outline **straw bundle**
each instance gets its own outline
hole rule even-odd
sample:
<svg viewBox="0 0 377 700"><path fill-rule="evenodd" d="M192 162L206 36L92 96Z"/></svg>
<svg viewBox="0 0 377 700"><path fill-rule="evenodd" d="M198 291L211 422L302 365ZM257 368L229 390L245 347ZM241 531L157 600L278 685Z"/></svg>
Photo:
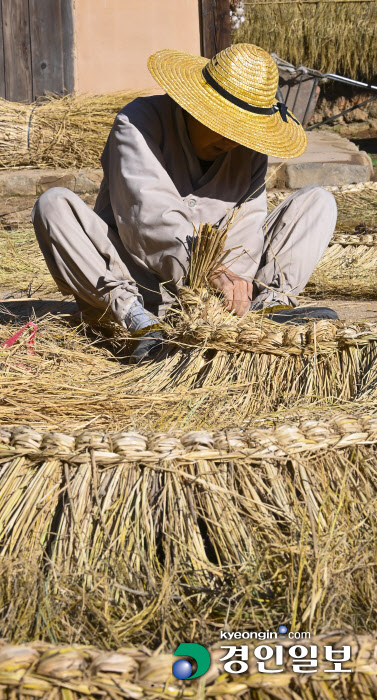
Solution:
<svg viewBox="0 0 377 700"><path fill-rule="evenodd" d="M64 97L51 95L31 105L10 102L0 98L0 167L14 167L27 166L42 167L46 166L63 167L99 167L101 154L116 115L126 104L144 93L140 92L123 91L114 94L77 96L68 95Z"/></svg>
<svg viewBox="0 0 377 700"><path fill-rule="evenodd" d="M358 636L346 631L339 631L331 635L322 635L311 639L310 644L317 646L320 669L314 674L296 673L292 670L292 659L280 674L264 674L257 671L257 665L253 653L258 643L249 644L249 671L235 675L223 671L225 661L219 661L226 653L219 643L210 649L211 663L209 670L201 679L190 681L178 681L172 674L172 665L178 659L172 653L153 653L146 649L124 648L108 652L89 646L66 647L38 642L17 647L3 642L0 647L0 698L14 697L21 700L34 696L59 700L77 700L85 696L90 700L100 697L144 699L149 698L169 699L178 698L196 700L215 697L219 700L241 697L247 700L274 700L277 696L283 700L295 700L299 697L308 700L348 700L366 700L376 697L376 661L377 642L375 636L368 635ZM327 672L334 666L325 660L325 645L340 650L345 646L351 646L351 661L345 664L353 673ZM285 640L278 640L285 652L292 644ZM308 648L309 642L304 640L301 645ZM270 646L274 647L276 643L274 639Z"/></svg>
<svg viewBox="0 0 377 700"><path fill-rule="evenodd" d="M337 411L303 412L298 416L255 421L244 430L139 433L135 431L107 433L85 431L74 434L35 431L24 425L0 430L0 604L2 611L0 634L15 641L35 636L68 642L95 641L106 632L109 646L132 641L154 645L167 640L173 645L184 639L215 641L219 624L275 629L283 618L291 621L293 629L326 630L346 624L364 632L376 629L375 534L377 418L361 407L351 415Z"/></svg>
<svg viewBox="0 0 377 700"><path fill-rule="evenodd" d="M305 290L306 293L312 296L322 296L326 295L368 299L377 297L377 227L371 228L366 227L356 230L354 234L342 233L335 234L326 252L314 271Z"/></svg>
<svg viewBox="0 0 377 700"><path fill-rule="evenodd" d="M296 65L303 64L323 72L332 72L352 78L372 81L377 72L377 38L374 29L377 17L377 2L329 0L305 0L301 3L296 0L246 0L245 5L245 22L232 36L232 43L245 42L257 44L269 52L273 52ZM357 30L355 26L355 16L357 12Z"/></svg>

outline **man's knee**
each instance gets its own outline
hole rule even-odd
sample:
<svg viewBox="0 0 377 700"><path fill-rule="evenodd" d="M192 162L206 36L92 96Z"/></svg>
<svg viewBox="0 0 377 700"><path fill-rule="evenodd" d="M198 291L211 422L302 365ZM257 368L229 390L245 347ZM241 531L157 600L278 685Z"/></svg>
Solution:
<svg viewBox="0 0 377 700"><path fill-rule="evenodd" d="M54 187L45 191L36 202L33 209L32 216L33 224L38 219L46 222L57 216L59 207L62 201L67 201L74 193L66 187Z"/></svg>
<svg viewBox="0 0 377 700"><path fill-rule="evenodd" d="M299 196L303 196L315 206L319 206L325 208L329 213L336 216L337 212L337 206L335 198L332 193L323 187L318 185L310 185L300 189L297 194Z"/></svg>

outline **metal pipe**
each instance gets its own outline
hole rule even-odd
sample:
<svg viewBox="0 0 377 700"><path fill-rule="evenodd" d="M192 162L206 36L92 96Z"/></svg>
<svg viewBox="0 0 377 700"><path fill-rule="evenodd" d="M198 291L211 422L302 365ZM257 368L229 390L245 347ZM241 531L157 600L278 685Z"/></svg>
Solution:
<svg viewBox="0 0 377 700"><path fill-rule="evenodd" d="M366 89L377 92L377 86L369 83L365 83L360 81L358 81L334 74L330 73L326 73L324 74L320 74L320 80L326 78L352 86L361 88ZM310 69L306 69L309 74L318 76L318 72Z"/></svg>

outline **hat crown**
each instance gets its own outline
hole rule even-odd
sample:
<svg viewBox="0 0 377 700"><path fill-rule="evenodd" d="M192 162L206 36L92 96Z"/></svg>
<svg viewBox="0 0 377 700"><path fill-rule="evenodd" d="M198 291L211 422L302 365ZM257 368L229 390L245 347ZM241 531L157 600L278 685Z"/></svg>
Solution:
<svg viewBox="0 0 377 700"><path fill-rule="evenodd" d="M271 56L265 51L259 47L251 44L235 44L216 54L209 62L206 67L212 78L222 87L235 96L254 106L269 107L276 103L276 94L279 79L277 66Z"/></svg>

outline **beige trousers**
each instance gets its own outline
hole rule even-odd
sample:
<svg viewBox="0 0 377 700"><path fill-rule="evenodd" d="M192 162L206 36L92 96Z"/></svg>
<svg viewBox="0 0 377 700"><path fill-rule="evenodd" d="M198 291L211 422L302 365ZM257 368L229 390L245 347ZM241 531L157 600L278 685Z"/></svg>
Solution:
<svg viewBox="0 0 377 700"><path fill-rule="evenodd" d="M87 319L96 320L104 314L121 323L136 297L143 301L146 309L161 316L172 300L153 273L136 265L125 249L118 235L73 192L65 188L51 188L40 197L33 210L33 222L37 238L48 267L60 290L65 295L73 294ZM255 282L255 301L297 304L297 295L301 292L327 247L335 228L337 211L334 197L322 187L312 186L296 191L268 215L263 230L254 231L252 218L250 222L250 236L242 243L251 259L247 277Z"/></svg>

